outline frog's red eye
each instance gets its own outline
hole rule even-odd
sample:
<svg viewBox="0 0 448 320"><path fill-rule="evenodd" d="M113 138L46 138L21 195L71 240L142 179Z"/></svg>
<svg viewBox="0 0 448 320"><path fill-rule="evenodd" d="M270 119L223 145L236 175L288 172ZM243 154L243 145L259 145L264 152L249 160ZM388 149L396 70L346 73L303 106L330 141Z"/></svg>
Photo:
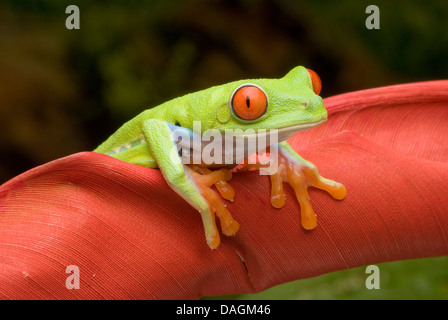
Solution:
<svg viewBox="0 0 448 320"><path fill-rule="evenodd" d="M320 78L316 72L310 69L307 69L310 75L311 80L312 82L313 90L318 96L320 93L322 88L322 84Z"/></svg>
<svg viewBox="0 0 448 320"><path fill-rule="evenodd" d="M236 90L232 96L231 101L231 105L235 114L239 117L244 120L254 120L262 116L266 111L268 103L266 95L262 89L254 85L248 84L240 87Z"/></svg>

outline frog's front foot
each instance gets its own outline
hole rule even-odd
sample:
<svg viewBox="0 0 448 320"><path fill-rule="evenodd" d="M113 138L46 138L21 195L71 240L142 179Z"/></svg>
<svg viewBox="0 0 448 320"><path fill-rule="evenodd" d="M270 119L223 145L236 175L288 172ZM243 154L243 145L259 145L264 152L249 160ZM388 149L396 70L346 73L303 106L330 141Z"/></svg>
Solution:
<svg viewBox="0 0 448 320"><path fill-rule="evenodd" d="M206 201L213 216L213 225L205 226L205 230L212 230L206 233L207 243L213 249L217 248L220 243L220 239L214 219L215 214L219 219L222 233L227 236L234 236L239 229L239 223L234 220L223 201L217 193L212 187L214 185L222 197L227 200L233 201L235 194L234 189L226 182L231 179L232 175L230 171L224 168L214 171L212 171L204 167L193 165L187 165L188 171L190 177L198 188L202 196Z"/></svg>
<svg viewBox="0 0 448 320"><path fill-rule="evenodd" d="M308 187L315 187L327 191L334 199L341 200L346 197L346 190L343 184L321 177L313 164L301 158L296 154L297 158L288 154L279 147L278 154L277 171L270 176L271 182L271 204L276 208L280 208L284 206L285 202L285 196L283 190L283 182L287 182L291 185L295 192L296 197L301 207L301 223L304 228L308 230L316 228L317 223L317 219L313 209L310 203L310 199L308 193Z"/></svg>
<svg viewBox="0 0 448 320"><path fill-rule="evenodd" d="M287 143L284 142L279 145L273 146L268 150L270 157L275 165L268 166L257 162L253 164L249 164L247 158L243 165L236 170L241 171L245 171L254 169L261 170L269 169L266 171L270 175L271 185L271 195L270 200L273 207L278 208L282 208L285 203L285 195L283 189L283 182L288 182L294 190L297 199L301 208L301 223L304 228L308 230L314 229L317 224L317 218L311 205L308 193L308 187L315 187L327 191L334 199L341 200L345 198L346 194L346 188L342 184L325 178L320 176L315 165L299 156ZM277 169L272 172L272 167Z"/></svg>

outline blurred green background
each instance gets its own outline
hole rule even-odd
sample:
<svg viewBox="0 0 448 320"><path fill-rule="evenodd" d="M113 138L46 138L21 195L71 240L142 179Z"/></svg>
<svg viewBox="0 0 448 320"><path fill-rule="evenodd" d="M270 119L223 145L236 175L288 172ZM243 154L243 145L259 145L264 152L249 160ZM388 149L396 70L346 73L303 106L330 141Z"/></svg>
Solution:
<svg viewBox="0 0 448 320"><path fill-rule="evenodd" d="M356 90L400 83L448 78L448 0L362 1L221 0L83 1L48 0L3 0L0 4L0 184L24 171L57 158L81 151L92 150L122 124L143 110L184 94L238 79L258 77L281 77L296 65L304 65L317 71L323 81L323 97ZM448 263L446 257L415 262L399 262L397 267L392 263L390 279L406 274L418 283L423 282L429 297L448 298ZM333 298L360 297L357 293L341 292L337 283L353 272L364 274L360 268L306 280L272 289L290 293L290 298L325 297ZM81 30L68 30L65 25L67 5L76 4L80 8ZM380 30L368 30L365 26L366 6L376 4L380 10ZM394 293L381 289L373 297L404 297L402 291L413 291L405 284L392 281L390 285L398 290ZM352 289L361 291L361 297L370 298L362 281ZM416 293L410 297L424 298ZM301 288L305 288L303 293L296 293ZM279 295L271 292L271 298Z"/></svg>

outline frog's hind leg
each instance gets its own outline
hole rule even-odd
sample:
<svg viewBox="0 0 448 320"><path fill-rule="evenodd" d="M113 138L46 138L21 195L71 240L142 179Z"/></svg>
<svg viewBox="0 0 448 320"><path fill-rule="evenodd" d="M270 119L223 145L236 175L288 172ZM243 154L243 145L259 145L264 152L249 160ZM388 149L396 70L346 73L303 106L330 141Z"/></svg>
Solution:
<svg viewBox="0 0 448 320"><path fill-rule="evenodd" d="M123 161L134 164L150 168L157 168L157 164L153 157L152 157L146 142L143 142L133 147L116 153L110 154L110 156Z"/></svg>

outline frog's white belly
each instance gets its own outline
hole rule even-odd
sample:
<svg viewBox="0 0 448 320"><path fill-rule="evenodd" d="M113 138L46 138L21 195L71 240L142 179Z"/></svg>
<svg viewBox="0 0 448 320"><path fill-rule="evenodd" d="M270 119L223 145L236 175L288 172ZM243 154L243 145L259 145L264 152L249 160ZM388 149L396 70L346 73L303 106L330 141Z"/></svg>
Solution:
<svg viewBox="0 0 448 320"><path fill-rule="evenodd" d="M224 133L217 130L212 134L208 136L201 136L187 129L188 133L183 135L182 139L174 138L178 142L177 147L182 158L183 163L222 165L234 165L242 163L248 157L273 145L286 140L291 137L294 133L312 128L326 121L326 118L316 122L284 127L279 129L263 130L252 130L240 131L236 130L231 134L229 130Z"/></svg>

